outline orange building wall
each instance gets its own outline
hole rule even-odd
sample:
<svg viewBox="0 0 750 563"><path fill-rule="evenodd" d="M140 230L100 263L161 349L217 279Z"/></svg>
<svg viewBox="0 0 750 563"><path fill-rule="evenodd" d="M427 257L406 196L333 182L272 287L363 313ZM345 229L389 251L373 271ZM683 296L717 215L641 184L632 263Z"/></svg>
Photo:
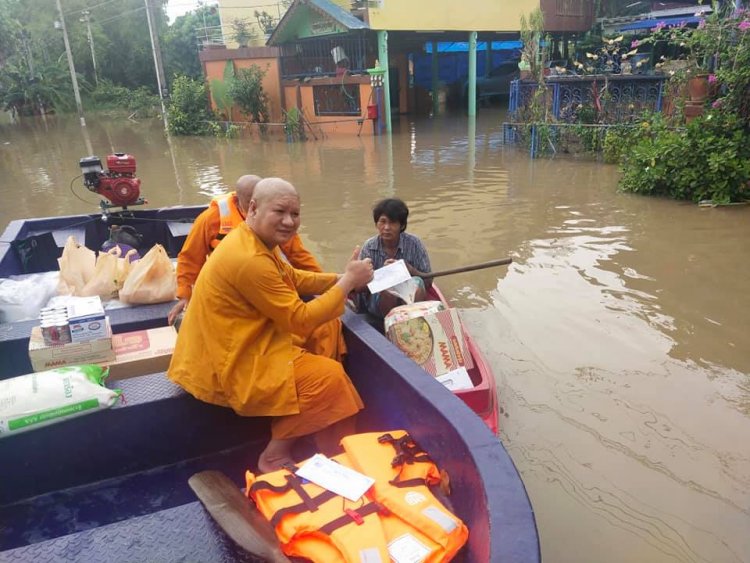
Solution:
<svg viewBox="0 0 750 563"><path fill-rule="evenodd" d="M287 110L297 106L297 89L299 89L299 97L303 113L317 135L322 136L330 134L357 134L369 136L373 134L373 121L367 118L367 106L370 102L370 97L372 89L368 78L365 80L359 81L361 116L315 116L315 110L313 92L313 85L333 83L340 83L339 79L329 79L315 80L305 83L300 83L293 81L284 83L285 101L285 106ZM357 121L364 120L361 126Z"/></svg>
<svg viewBox="0 0 750 563"><path fill-rule="evenodd" d="M255 65L266 71L263 83L264 92L268 95L270 122L282 122L282 116L281 82L278 58L254 58L252 59L234 59L233 61L235 71ZM204 65L207 84L210 84L212 80L223 80L224 72L227 60L216 60L214 61L204 61ZM236 106L231 111L230 120L245 120L246 118ZM216 109L216 105L211 98L212 109Z"/></svg>

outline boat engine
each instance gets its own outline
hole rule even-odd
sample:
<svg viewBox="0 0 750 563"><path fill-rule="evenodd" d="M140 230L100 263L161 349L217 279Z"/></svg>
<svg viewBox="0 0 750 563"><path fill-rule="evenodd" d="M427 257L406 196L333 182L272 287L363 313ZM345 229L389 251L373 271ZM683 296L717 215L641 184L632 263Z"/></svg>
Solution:
<svg viewBox="0 0 750 563"><path fill-rule="evenodd" d="M117 207L126 208L133 205L140 205L147 202L140 196L140 188L141 180L135 176L136 167L135 156L123 153L114 153L106 157L107 171L103 170L100 158L96 156L90 156L80 159L79 164L82 170L86 188L106 198L110 203L102 202L102 208Z"/></svg>

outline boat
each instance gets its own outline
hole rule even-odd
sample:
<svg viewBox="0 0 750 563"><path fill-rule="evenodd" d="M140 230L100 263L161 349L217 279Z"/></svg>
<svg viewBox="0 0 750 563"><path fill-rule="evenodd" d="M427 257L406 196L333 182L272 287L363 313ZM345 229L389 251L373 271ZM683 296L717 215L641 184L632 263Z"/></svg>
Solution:
<svg viewBox="0 0 750 563"><path fill-rule="evenodd" d="M465 403L483 420L493 434L497 435L499 431L497 389L494 374L480 349L462 322L462 327L468 351L473 360L474 367L467 370L474 386L470 389L454 391L455 395ZM449 307L448 301L434 282L426 295L430 299L441 301L445 306Z"/></svg>
<svg viewBox="0 0 750 563"><path fill-rule="evenodd" d="M0 440L3 475L0 485L0 561L58 560L77 561L187 561L251 561L255 559L235 545L208 515L187 484L190 476L207 468L222 471L240 488L246 469L252 468L269 435L268 419L235 416L232 410L202 403L171 383L162 372L108 383L123 390L125 401L111 408ZM460 557L466 562L540 562L540 549L534 514L522 480L501 442L468 406L401 353L361 316L346 310L343 321L348 350L346 369L366 405L358 418L358 432L406 429L450 476L452 509L469 526L470 538ZM0 241L0 277L20 273L20 264L8 241L51 232L60 248L69 233L94 249L106 236L108 222L131 224L174 254L189 229L189 223L204 207L180 207L115 214L66 217L13 221ZM36 321L0 324L0 380L31 371L27 351L29 334ZM109 315L115 333L164 325L170 303L110 310ZM312 453L311 444L300 441L298 459Z"/></svg>
<svg viewBox="0 0 750 563"><path fill-rule="evenodd" d="M49 269L57 269L56 260L69 236L74 236L77 242L96 251L109 236L109 227L114 224L131 226L144 236L144 246L148 247L156 243L162 244L173 259L180 251L194 219L206 206L180 206L164 208L51 218L18 220L10 223L0 240L0 278L35 273ZM473 360L474 367L468 371L474 387L464 391L455 391L456 395L481 417L494 434L498 433L498 409L495 380L489 365L464 326L468 350ZM115 332L133 331L131 318L136 317L145 328L163 326L171 304L163 305L132 307L127 311L114 310L109 313ZM46 236L45 242L38 241L38 248L42 258L35 263L39 268L26 268L12 247L15 241L19 241ZM31 365L19 348L13 356L17 374L31 372ZM440 301L448 308L449 303L434 283L428 297ZM32 322L22 327L22 332L30 328L36 323ZM0 334L0 351L3 351L3 336ZM49 248L48 253L43 250L45 243ZM123 323L131 328L122 327Z"/></svg>

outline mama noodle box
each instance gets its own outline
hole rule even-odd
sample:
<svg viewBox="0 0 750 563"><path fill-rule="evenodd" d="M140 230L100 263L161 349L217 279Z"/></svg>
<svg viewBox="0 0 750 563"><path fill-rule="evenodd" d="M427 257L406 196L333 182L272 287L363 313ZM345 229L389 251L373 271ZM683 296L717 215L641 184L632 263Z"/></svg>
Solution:
<svg viewBox="0 0 750 563"><path fill-rule="evenodd" d="M41 327L37 326L32 328L29 343L29 356L33 370L37 372L59 367L86 364L100 364L115 360L115 354L112 344L112 339L108 319L104 319L103 323L105 327L104 337L82 342L77 342L49 345L45 343Z"/></svg>
<svg viewBox="0 0 750 563"><path fill-rule="evenodd" d="M109 379L115 380L167 371L175 347L177 334L173 326L158 328L117 334L112 336L112 346L115 354L114 361L108 362L109 372Z"/></svg>
<svg viewBox="0 0 750 563"><path fill-rule="evenodd" d="M458 311L454 309L448 309L394 324L388 328L387 337L407 355L429 373L435 376L442 375L462 367L469 369L473 368L473 360L468 352Z"/></svg>

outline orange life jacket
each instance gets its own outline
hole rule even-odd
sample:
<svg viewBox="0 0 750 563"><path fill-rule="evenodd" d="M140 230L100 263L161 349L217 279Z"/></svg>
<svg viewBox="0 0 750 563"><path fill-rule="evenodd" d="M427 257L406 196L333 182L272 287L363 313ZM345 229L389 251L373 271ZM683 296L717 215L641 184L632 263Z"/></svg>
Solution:
<svg viewBox="0 0 750 563"><path fill-rule="evenodd" d="M418 561L428 563L449 561L466 541L468 532L464 524L442 506L426 485L440 481L440 475L434 464L403 430L387 434L375 433L353 435L341 442L346 452L333 458L337 462L375 478L376 484L357 502L352 502L295 475L296 468L291 467L256 477L251 471L246 473L247 495L254 500L259 510L273 524L285 554L323 563L351 562L372 563L395 561Z"/></svg>
<svg viewBox="0 0 750 563"><path fill-rule="evenodd" d="M219 231L210 244L212 250L216 248L223 238L234 228L246 220L245 219L237 206L237 200L235 196L235 191L230 193L215 197L211 201L210 206L217 208L219 212L220 222Z"/></svg>

